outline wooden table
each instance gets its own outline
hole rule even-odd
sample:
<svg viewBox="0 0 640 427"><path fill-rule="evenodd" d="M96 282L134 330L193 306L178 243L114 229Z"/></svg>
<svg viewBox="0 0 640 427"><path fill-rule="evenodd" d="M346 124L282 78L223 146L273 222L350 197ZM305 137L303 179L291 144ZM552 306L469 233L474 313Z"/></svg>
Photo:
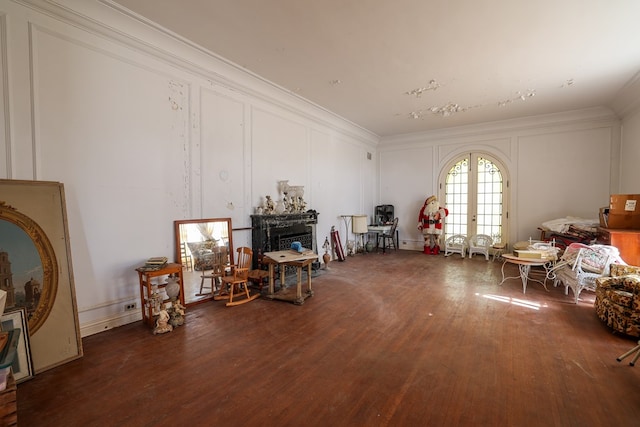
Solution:
<svg viewBox="0 0 640 427"><path fill-rule="evenodd" d="M154 308L152 303L153 287L152 279L157 277L157 288L159 290L165 287L167 283L164 283L162 277L170 275L177 276L180 287L179 299L182 306L185 307L183 276L183 265L175 263L169 263L164 266L156 270L152 270L141 267L136 269L139 275L140 297L141 302L142 318L143 322L153 326L155 322L154 315ZM169 301L168 298L161 302Z"/></svg>
<svg viewBox="0 0 640 427"><path fill-rule="evenodd" d="M266 298L288 301L292 302L297 305L302 305L305 299L313 295L311 280L311 265L318 258L318 254L303 254L295 252L291 250L282 250L284 251L264 252L264 260L269 264L269 290ZM286 288L285 283L285 266L291 266L296 268L297 274L297 285L295 294ZM275 265L280 265L280 273L281 289L276 293L274 287ZM302 270L307 266L307 289L304 296L302 292Z"/></svg>
<svg viewBox="0 0 640 427"><path fill-rule="evenodd" d="M504 260L501 271L502 271L502 280L499 285L501 285L507 280L520 278L523 285L523 294L526 293L527 284L529 280L542 284L547 292L546 282L547 278L555 260L556 259L549 259L543 258L539 259L529 258L522 258L510 253L501 255ZM520 276L510 277L505 277L504 268L507 263L515 264L518 265ZM540 266L544 268L544 280L534 279L530 277L530 269L534 266Z"/></svg>

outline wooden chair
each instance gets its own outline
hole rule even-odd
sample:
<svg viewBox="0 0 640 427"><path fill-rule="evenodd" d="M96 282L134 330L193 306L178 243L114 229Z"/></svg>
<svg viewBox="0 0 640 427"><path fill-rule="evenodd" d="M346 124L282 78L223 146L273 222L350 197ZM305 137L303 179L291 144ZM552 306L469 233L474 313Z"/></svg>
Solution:
<svg viewBox="0 0 640 427"><path fill-rule="evenodd" d="M181 243L180 245L181 257L181 262L184 267L189 271L193 269L193 264L192 260L191 255L187 250L185 243Z"/></svg>
<svg viewBox="0 0 640 427"><path fill-rule="evenodd" d="M264 261L264 256L259 249L257 257L257 269L253 269L249 271L248 280L254 284L260 292L262 289L265 285L268 285L269 276L268 265Z"/></svg>
<svg viewBox="0 0 640 427"><path fill-rule="evenodd" d="M378 247L380 246L379 243L382 239L382 245L383 253L386 253L386 249L387 247L391 248L391 244L396 251L398 248L396 240L396 231L398 224L398 218L396 217L393 221L392 225L389 231L378 236Z"/></svg>
<svg viewBox="0 0 640 427"><path fill-rule="evenodd" d="M221 288L218 294L214 296L214 300L228 300L225 306L234 306L246 303L260 297L259 293L251 295L249 290L248 281L249 271L251 267L253 252L249 247L241 247L237 249L237 259L236 264L231 266L231 275L221 277ZM234 297L244 297L245 297L234 301Z"/></svg>
<svg viewBox="0 0 640 427"><path fill-rule="evenodd" d="M203 271L201 275L201 281L200 290L197 296L206 295L202 292L205 287L205 280L210 279L211 283L210 288L213 294L216 290L216 284L221 283L221 279L225 276L225 270L228 264L227 253L227 247L218 247L213 250L212 255L210 253L212 270Z"/></svg>

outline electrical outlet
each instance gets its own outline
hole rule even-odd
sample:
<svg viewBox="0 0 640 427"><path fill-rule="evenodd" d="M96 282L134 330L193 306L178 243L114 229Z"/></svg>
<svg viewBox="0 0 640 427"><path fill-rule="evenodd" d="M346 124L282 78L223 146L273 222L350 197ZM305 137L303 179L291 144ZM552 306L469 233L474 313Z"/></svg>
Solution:
<svg viewBox="0 0 640 427"><path fill-rule="evenodd" d="M135 303L124 304L126 305L124 307L125 311L129 311L134 310L137 308L137 304Z"/></svg>

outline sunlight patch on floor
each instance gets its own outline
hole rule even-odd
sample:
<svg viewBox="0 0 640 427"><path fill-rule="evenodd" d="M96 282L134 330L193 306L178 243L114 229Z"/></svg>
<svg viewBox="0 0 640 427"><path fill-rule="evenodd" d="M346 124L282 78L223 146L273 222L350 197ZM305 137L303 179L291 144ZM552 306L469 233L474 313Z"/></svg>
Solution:
<svg viewBox="0 0 640 427"><path fill-rule="evenodd" d="M493 300L501 302L508 303L519 306L535 310L539 310L544 307L547 307L547 305L525 300L497 295L487 294L483 294L482 297ZM481 294L477 293L475 294L478 296Z"/></svg>

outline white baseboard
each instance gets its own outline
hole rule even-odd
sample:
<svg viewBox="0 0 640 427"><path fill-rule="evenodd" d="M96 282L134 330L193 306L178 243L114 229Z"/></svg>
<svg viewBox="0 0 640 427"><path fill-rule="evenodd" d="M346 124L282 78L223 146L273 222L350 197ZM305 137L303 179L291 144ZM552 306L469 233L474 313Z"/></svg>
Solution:
<svg viewBox="0 0 640 427"><path fill-rule="evenodd" d="M140 310L136 310L125 313L109 318L81 325L80 329L81 337L85 337L134 322L143 320Z"/></svg>
<svg viewBox="0 0 640 427"><path fill-rule="evenodd" d="M400 239L399 245L399 249L406 250L411 250L422 251L424 246L424 240L416 240Z"/></svg>

